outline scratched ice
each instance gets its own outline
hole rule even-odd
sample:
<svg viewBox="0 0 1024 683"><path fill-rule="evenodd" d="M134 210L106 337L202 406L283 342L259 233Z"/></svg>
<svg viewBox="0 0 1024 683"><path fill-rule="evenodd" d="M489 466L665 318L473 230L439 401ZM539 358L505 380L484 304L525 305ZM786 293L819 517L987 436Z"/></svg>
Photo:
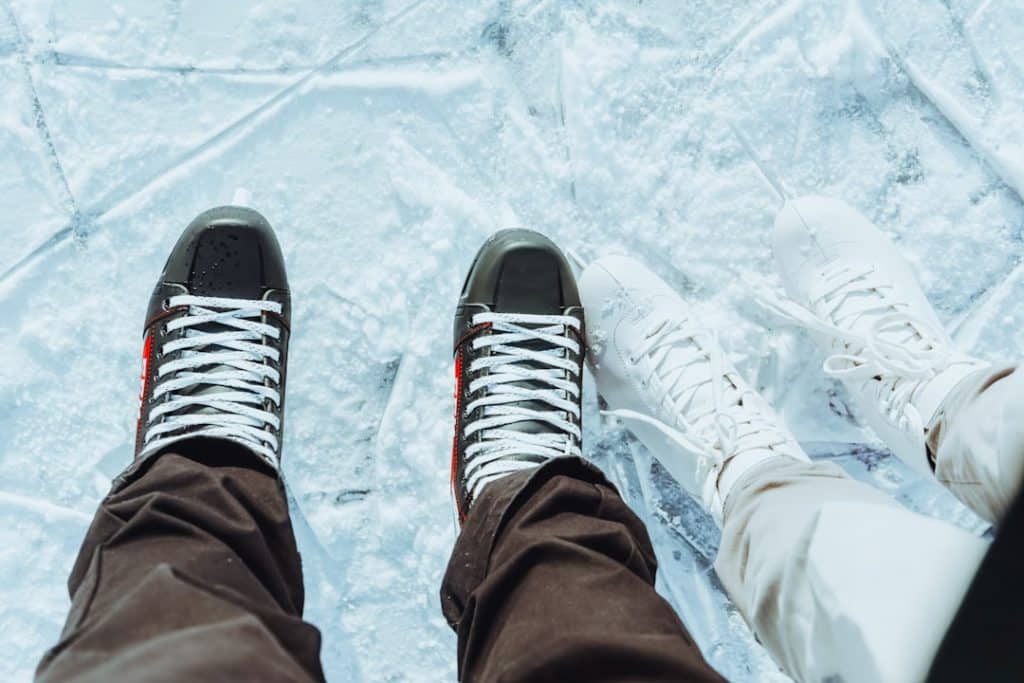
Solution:
<svg viewBox="0 0 1024 683"><path fill-rule="evenodd" d="M42 651L56 640L68 605L64 581L95 506L131 454L141 320L149 288L180 228L208 206L244 198L267 215L281 236L294 289L295 327L284 461L308 583L308 615L324 632L324 666L332 680L454 681L454 637L439 614L438 585L455 535L446 481L451 411L449 317L461 278L478 244L494 229L516 225L537 228L587 259L614 252L633 253L707 309L744 373L765 389L815 456L831 458L913 508L982 533L985 527L940 489L895 462L856 422L842 389L821 377L819 353L799 334L765 333L737 281L772 269L765 237L782 196L811 192L838 195L860 208L897 239L918 269L926 290L963 347L994 359L1017 357L1024 338L1024 128L1024 7L984 0L652 1L452 0L294 0L250 3L12 0L0 12L0 186L4 200L0 270L0 542L0 679L27 682ZM612 475L651 528L662 563L659 588L678 609L713 664L735 681L785 680L724 595L709 566L719 539L713 525L615 424L602 424L588 383L586 451Z"/></svg>

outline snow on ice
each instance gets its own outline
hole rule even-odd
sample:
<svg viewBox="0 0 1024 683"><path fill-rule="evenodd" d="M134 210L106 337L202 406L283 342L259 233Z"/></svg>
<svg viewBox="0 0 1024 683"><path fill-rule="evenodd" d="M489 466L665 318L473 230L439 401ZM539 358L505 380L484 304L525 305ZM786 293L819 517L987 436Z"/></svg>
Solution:
<svg viewBox="0 0 1024 683"><path fill-rule="evenodd" d="M149 291L178 232L201 210L241 195L267 216L279 232L294 289L295 313L284 464L307 574L307 615L324 632L324 666L331 680L448 681L455 679L454 637L439 613L438 587L455 534L446 477L451 425L450 315L465 270L479 244L493 230L516 225L540 229L585 259L616 252L634 254L706 309L743 371L773 399L813 455L832 459L914 509L986 534L986 527L942 490L893 461L857 423L842 389L819 373L820 353L791 331L766 334L740 283L773 270L765 237L782 196L811 192L835 195L855 205L895 237L916 266L931 298L963 347L992 359L1017 358L1023 338L1024 6L983 0L601 0L585 3L550 0L352 0L290 0L247 3L13 0L0 11L0 156L5 235L0 247L0 650L0 679L27 682L42 651L56 640L68 605L64 581L95 506L131 455L142 318ZM658 589L676 606L714 666L735 681L786 680L731 606L710 568L718 538L713 524L618 425L601 423L591 382L587 393L586 452L612 475L650 527L662 565Z"/></svg>

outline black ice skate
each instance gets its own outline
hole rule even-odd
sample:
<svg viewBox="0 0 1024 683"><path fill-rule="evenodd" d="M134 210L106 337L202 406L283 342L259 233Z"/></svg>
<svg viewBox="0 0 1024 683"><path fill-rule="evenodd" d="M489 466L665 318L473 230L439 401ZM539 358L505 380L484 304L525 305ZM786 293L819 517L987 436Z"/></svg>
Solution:
<svg viewBox="0 0 1024 683"><path fill-rule="evenodd" d="M574 276L562 252L545 236L526 230L506 230L493 235L480 250L468 274L455 316L454 335L456 386L456 411L452 466L452 486L461 522L485 485L503 476L540 465L555 457L581 456L581 401L584 316Z"/></svg>
<svg viewBox="0 0 1024 683"><path fill-rule="evenodd" d="M287 352L290 322L290 298L282 254L272 228L258 212L240 207L219 207L202 213L186 228L173 249L151 297L145 324L141 402L133 469L184 439L224 439L244 447L276 471L280 455Z"/></svg>

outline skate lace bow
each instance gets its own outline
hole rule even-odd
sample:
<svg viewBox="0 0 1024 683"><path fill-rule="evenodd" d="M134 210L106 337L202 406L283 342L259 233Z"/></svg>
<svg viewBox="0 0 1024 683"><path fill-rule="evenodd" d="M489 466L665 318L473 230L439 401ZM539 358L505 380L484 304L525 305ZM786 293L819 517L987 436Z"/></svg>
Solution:
<svg viewBox="0 0 1024 683"><path fill-rule="evenodd" d="M473 316L472 325L491 325L490 334L479 336L472 341L474 350L486 349L490 352L473 360L469 368L469 394L481 393L464 408L464 417L480 409L480 417L466 424L463 435L467 438L479 432L481 437L466 447L467 489L474 499L487 483L506 474L541 464L550 458L581 455L579 365L568 354L579 354L579 344L568 332L580 330L580 320L571 316L500 313L482 313ZM523 421L547 426L529 431L507 428Z"/></svg>
<svg viewBox="0 0 1024 683"><path fill-rule="evenodd" d="M656 376L661 390L659 407L666 407L677 419L672 426L655 417L628 409L602 411L606 415L641 422L657 429L697 460L697 481L702 483L702 497L709 510L717 507L717 474L728 461L748 451L772 448L787 443L788 439L771 417L744 405L744 400L756 393L750 388L738 388L728 377L727 362L722 356L714 331L694 328L686 319L661 319L650 327L642 344L635 349L628 359L631 364L637 364L644 356L650 360L648 375L641 381L647 387ZM706 363L708 368L687 374L687 368ZM710 388L710 402L700 395L704 387Z"/></svg>
<svg viewBox="0 0 1024 683"><path fill-rule="evenodd" d="M877 275L872 267L855 268L841 265L834 265L825 269L816 289L811 291L810 307L806 307L778 293L763 283L751 283L757 299L766 309L785 320L820 334L831 340L835 352L824 361L823 370L827 375L841 379L875 381L877 398L888 415L907 429L924 429L922 417L909 401L921 382L933 377L948 367L954 360L950 345L944 341L945 333L911 313L908 304L891 299L892 284ZM854 324L864 315L877 316L860 330L854 330Z"/></svg>
<svg viewBox="0 0 1024 683"><path fill-rule="evenodd" d="M269 362L280 362L280 329L262 321L264 313L281 313L282 305L278 302L183 295L169 298L168 307L188 306L188 313L165 324L168 332L184 330L180 337L164 343L157 356L165 360L157 368L157 383L151 395L155 405L149 413L142 457L181 439L200 436L232 440L247 447L275 468L277 463L279 419L271 409L280 405L279 372Z"/></svg>

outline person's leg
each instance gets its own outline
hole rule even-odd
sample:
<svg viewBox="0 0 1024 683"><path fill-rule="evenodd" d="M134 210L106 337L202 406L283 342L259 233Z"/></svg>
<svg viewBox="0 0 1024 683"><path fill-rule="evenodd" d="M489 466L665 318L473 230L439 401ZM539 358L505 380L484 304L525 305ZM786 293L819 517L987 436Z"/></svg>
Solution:
<svg viewBox="0 0 1024 683"><path fill-rule="evenodd" d="M936 478L985 520L999 523L1020 489L1024 467L1024 372L1016 372L1014 366L982 370L967 378L945 399L928 431L928 448L934 460Z"/></svg>
<svg viewBox="0 0 1024 683"><path fill-rule="evenodd" d="M39 682L233 680L314 681L323 679L319 658L320 633L301 619L303 596L301 569L282 485L276 474L256 463L250 453L224 441L197 442L179 442L177 452L161 454L143 474L109 495L101 505L85 539L68 583L73 604L59 644L47 653L36 674Z"/></svg>
<svg viewBox="0 0 1024 683"><path fill-rule="evenodd" d="M67 681L322 680L318 631L301 620L303 593L301 567L282 485L278 477L291 303L282 255L272 228L257 212L237 207L223 207L202 213L186 228L172 251L149 301L143 341L143 381L134 460L118 478L95 516L68 583L73 605L60 641L43 659L36 675L46 683Z"/></svg>
<svg viewBox="0 0 1024 683"><path fill-rule="evenodd" d="M789 299L780 298L767 291L761 292L762 301L781 316L802 326L831 353L824 366L825 372L844 381L861 417L899 458L926 475L933 474L968 506L988 521L998 523L1019 487L1024 466L1024 428L1020 423L1024 379L1010 367L996 367L958 350L922 291L909 264L889 238L853 208L832 198L806 197L787 202L777 217L774 235L776 259Z"/></svg>
<svg viewBox="0 0 1024 683"><path fill-rule="evenodd" d="M721 681L721 677L711 669L671 606L654 589L656 562L646 529L598 470L578 460L558 459L537 470L507 476L490 484L474 503L452 555L441 593L445 616L457 632L460 679L466 681L638 681Z"/></svg>
<svg viewBox="0 0 1024 683"><path fill-rule="evenodd" d="M874 488L850 478L831 463L807 463L780 458L747 472L734 486L726 500L721 544L715 566L724 586L757 635L785 670L798 680L889 681L922 680L989 544L952 526L908 511Z"/></svg>
<svg viewBox="0 0 1024 683"><path fill-rule="evenodd" d="M608 257L591 264L581 277L581 291L588 310L601 312L587 320L597 387L613 415L621 417L684 488L700 500L722 527L722 540L715 566L726 590L761 641L786 671L798 680L911 681L925 677L929 661L985 549L985 542L953 527L910 513L870 486L851 479L833 464L811 462L769 403L738 374L714 336L672 288L638 262L620 257Z"/></svg>
<svg viewBox="0 0 1024 683"><path fill-rule="evenodd" d="M583 312L571 266L555 245L544 236L523 229L498 232L481 248L466 279L455 318L456 415L451 474L457 514L463 525L440 592L445 615L457 633L460 679L464 681L695 681L722 680L706 663L670 605L654 591L655 558L644 527L600 473L582 461L581 405L583 352Z"/></svg>

